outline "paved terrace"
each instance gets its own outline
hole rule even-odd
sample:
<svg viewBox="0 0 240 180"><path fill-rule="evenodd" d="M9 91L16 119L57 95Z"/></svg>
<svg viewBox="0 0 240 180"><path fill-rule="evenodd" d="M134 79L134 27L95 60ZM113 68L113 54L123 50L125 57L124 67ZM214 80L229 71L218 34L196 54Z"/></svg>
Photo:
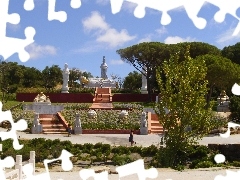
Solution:
<svg viewBox="0 0 240 180"><path fill-rule="evenodd" d="M29 134L22 132L18 132L18 137L19 135L21 139L23 139L44 138L53 140L55 139L59 139L63 141L68 140L75 144L76 143L80 144L89 143L95 144L99 142L100 142L113 145L125 145L123 146L129 145L128 139L129 135L127 134L92 134L72 135L71 137L67 137L67 135L43 134ZM208 136L199 141L200 144L205 145L214 143L221 144L240 144L240 134L235 134L237 135L232 135L228 138L223 138L218 135L212 136ZM161 139L162 135L152 134L148 135L134 135L134 140L135 140L137 144L135 145L146 147L152 145L158 145Z"/></svg>

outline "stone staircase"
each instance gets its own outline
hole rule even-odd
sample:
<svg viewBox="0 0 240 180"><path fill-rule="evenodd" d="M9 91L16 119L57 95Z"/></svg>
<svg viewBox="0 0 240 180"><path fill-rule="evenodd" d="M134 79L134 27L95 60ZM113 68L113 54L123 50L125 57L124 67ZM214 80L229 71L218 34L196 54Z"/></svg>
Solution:
<svg viewBox="0 0 240 180"><path fill-rule="evenodd" d="M163 134L164 132L164 130L162 126L160 125L157 114L154 114L150 112L148 112L148 132L151 134Z"/></svg>
<svg viewBox="0 0 240 180"><path fill-rule="evenodd" d="M59 118L58 114L39 114L39 120L40 124L42 124L43 135L44 134L67 134L66 129L66 124Z"/></svg>
<svg viewBox="0 0 240 180"><path fill-rule="evenodd" d="M93 98L93 103L112 103L112 101L111 88L99 88L97 87L95 91L94 100Z"/></svg>

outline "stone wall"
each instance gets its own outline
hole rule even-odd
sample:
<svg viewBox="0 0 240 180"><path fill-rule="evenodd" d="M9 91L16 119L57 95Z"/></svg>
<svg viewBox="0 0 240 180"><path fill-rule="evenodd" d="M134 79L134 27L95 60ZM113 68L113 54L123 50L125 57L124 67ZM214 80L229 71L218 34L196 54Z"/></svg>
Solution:
<svg viewBox="0 0 240 180"><path fill-rule="evenodd" d="M208 144L208 148L215 151L219 151L219 153L223 154L226 158L226 160L231 162L232 161L240 161L240 144Z"/></svg>
<svg viewBox="0 0 240 180"><path fill-rule="evenodd" d="M94 96L90 93L43 93L47 96L49 96L51 102L54 103L93 103L93 100ZM148 94L114 94L112 98L112 102L146 102L150 99L149 98ZM27 102L33 102L34 99L37 95L37 93L17 93L16 98L16 100L22 102L22 101ZM155 101L157 94L152 94L152 98L151 96L152 101Z"/></svg>
<svg viewBox="0 0 240 180"><path fill-rule="evenodd" d="M93 103L93 98L94 96L90 93L43 93L47 96L49 96L51 103L68 103ZM33 102L34 99L37 95L37 93L17 93L16 98L16 100L22 102L22 101L27 102Z"/></svg>

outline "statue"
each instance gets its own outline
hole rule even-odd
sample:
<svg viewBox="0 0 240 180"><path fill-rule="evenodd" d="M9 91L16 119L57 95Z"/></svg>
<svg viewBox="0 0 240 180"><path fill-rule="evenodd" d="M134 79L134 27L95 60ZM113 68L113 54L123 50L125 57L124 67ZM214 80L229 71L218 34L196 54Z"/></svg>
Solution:
<svg viewBox="0 0 240 180"><path fill-rule="evenodd" d="M108 79L107 74L107 69L108 67L105 60L105 56L103 56L103 62L100 67L101 69L101 78L106 79Z"/></svg>
<svg viewBox="0 0 240 180"><path fill-rule="evenodd" d="M46 102L47 98L46 95L42 94L44 93L42 92L36 96L34 100L34 102ZM50 99L49 100L50 102Z"/></svg>
<svg viewBox="0 0 240 180"><path fill-rule="evenodd" d="M146 112L142 112L141 120L141 124L142 126L140 127L148 127L148 126L146 118Z"/></svg>
<svg viewBox="0 0 240 180"><path fill-rule="evenodd" d="M147 94L148 93L147 88L147 77L146 79L147 74L147 70L145 69L147 69L145 65L142 69L142 82L141 93L143 94Z"/></svg>
<svg viewBox="0 0 240 180"><path fill-rule="evenodd" d="M34 134L38 134L42 132L42 126L39 121L39 113L35 113L34 115L34 119L31 131L33 135Z"/></svg>
<svg viewBox="0 0 240 180"><path fill-rule="evenodd" d="M68 93L69 88L68 87L69 76L70 72L68 68L68 64L66 63L65 62L63 73L62 71L63 77L63 82L62 89L62 93Z"/></svg>
<svg viewBox="0 0 240 180"><path fill-rule="evenodd" d="M141 120L140 133L142 135L147 135L148 133L148 123L147 119L146 112L142 112L141 116Z"/></svg>
<svg viewBox="0 0 240 180"><path fill-rule="evenodd" d="M77 134L82 134L82 129L81 125L80 114L78 113L76 113L74 127L74 133Z"/></svg>

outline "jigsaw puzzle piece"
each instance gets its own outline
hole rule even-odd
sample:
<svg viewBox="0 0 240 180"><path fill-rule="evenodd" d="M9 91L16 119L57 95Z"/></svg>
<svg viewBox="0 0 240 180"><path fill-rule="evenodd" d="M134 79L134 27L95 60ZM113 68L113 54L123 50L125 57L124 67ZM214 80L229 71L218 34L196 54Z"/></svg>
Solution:
<svg viewBox="0 0 240 180"><path fill-rule="evenodd" d="M25 0L24 5L24 9L27 11L32 11L34 9L35 5L34 4L34 0Z"/></svg>
<svg viewBox="0 0 240 180"><path fill-rule="evenodd" d="M4 58L5 59L9 58L12 55L17 52L20 60L23 62L26 62L30 57L29 53L24 48L34 42L33 38L35 35L35 29L31 27L27 27L25 30L25 33L26 39L20 39L9 37L0 37L0 53Z"/></svg>
<svg viewBox="0 0 240 180"><path fill-rule="evenodd" d="M84 169L79 172L79 176L80 176L82 180L86 180L90 178L91 177L93 177L94 180L108 180L108 172L106 171L104 171L100 173L94 173L96 172L92 169Z"/></svg>
<svg viewBox="0 0 240 180"><path fill-rule="evenodd" d="M116 0L118 1L114 0L110 0L111 8L113 14L115 14L119 12L120 12L121 8L123 4L123 1L125 0Z"/></svg>
<svg viewBox="0 0 240 180"><path fill-rule="evenodd" d="M199 11L200 11L203 6L205 2L205 0L199 0L195 1L189 0L182 0L183 3L184 1L184 7L186 11L188 16L192 21L197 28L199 29L203 29L205 28L207 23L206 19L199 17L198 16Z"/></svg>
<svg viewBox="0 0 240 180"><path fill-rule="evenodd" d="M218 7L219 7L219 11L215 14L214 18L216 22L222 23L225 20L226 14L229 14L238 19L240 19L237 15L236 13L238 9L240 6L240 1L238 0L227 0L229 1L223 0L207 0L207 2L208 2Z"/></svg>
<svg viewBox="0 0 240 180"><path fill-rule="evenodd" d="M117 173L118 171L119 177L119 178L135 174L139 175L138 176L139 180L146 180L148 178L153 179L158 177L158 172L156 168L151 168L146 170L144 167L144 163L143 159L140 159L136 161L122 166L116 168Z"/></svg>
<svg viewBox="0 0 240 180"><path fill-rule="evenodd" d="M81 0L71 0L70 5L73 9L76 9L81 7Z"/></svg>
<svg viewBox="0 0 240 180"><path fill-rule="evenodd" d="M6 29L7 23L16 24L18 24L20 22L20 18L19 14L15 13L11 14L8 14L9 0L1 0L0 3L0 37L5 37L6 35Z"/></svg>
<svg viewBox="0 0 240 180"><path fill-rule="evenodd" d="M26 121L22 119L20 120L16 123L14 123L12 116L11 111L2 111L2 102L0 102L0 123L7 120L8 121L10 122L11 126L11 130L8 132L0 132L0 136L2 140L11 139L13 139L13 146L15 150L18 150L22 148L23 146L24 145L20 145L17 136L17 132L15 131L19 130L21 131L27 129L27 123Z"/></svg>
<svg viewBox="0 0 240 180"><path fill-rule="evenodd" d="M11 168L15 165L15 161L14 161L13 157L7 156L9 157L7 157L3 160L0 159L0 179L2 180L6 180L4 169L7 168Z"/></svg>

